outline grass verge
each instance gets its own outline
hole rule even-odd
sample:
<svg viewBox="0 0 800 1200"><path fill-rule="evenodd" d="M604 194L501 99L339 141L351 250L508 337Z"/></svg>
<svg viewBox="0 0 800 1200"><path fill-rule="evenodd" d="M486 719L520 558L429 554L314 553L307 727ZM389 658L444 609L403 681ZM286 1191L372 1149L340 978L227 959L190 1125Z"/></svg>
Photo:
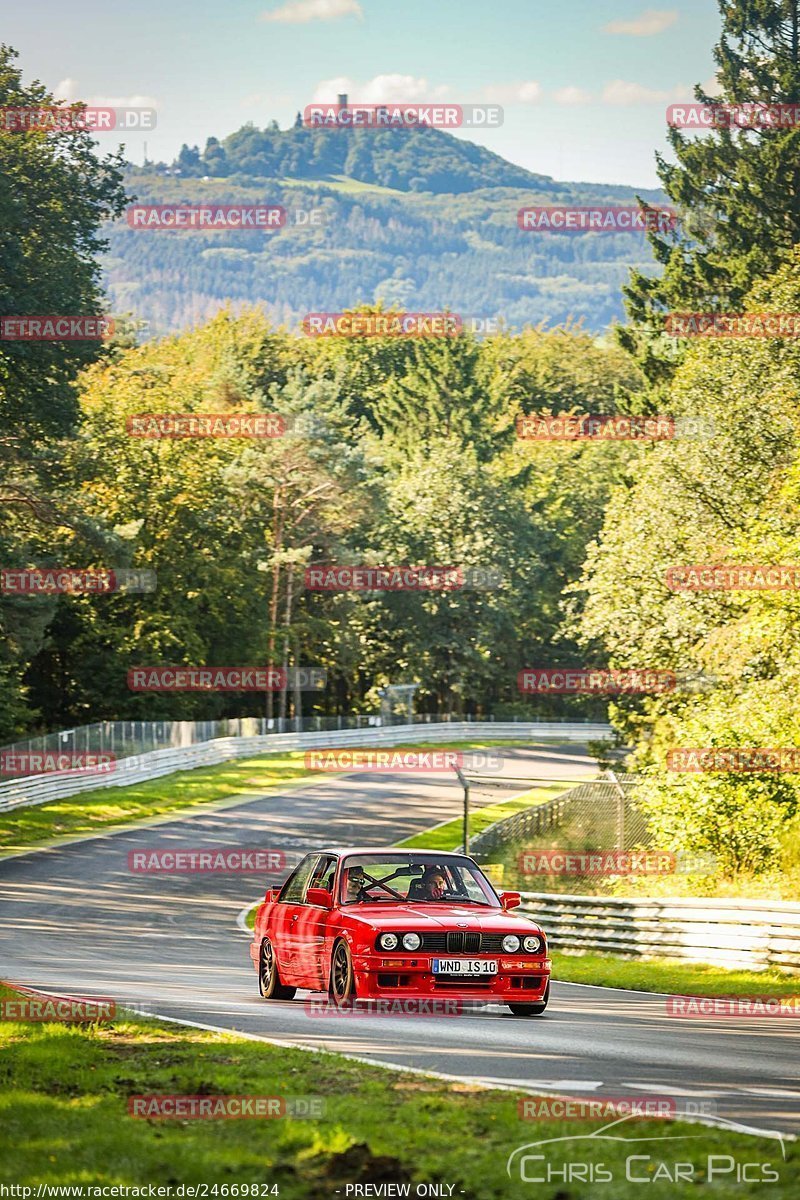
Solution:
<svg viewBox="0 0 800 1200"><path fill-rule="evenodd" d="M800 981L775 969L758 972L735 970L699 963L687 963L683 960L667 959L623 959L601 954L570 954L554 951L551 956L553 960L553 978L561 981L641 991L647 991L678 995L727 996L770 996L775 997L800 995Z"/></svg>
<svg viewBox="0 0 800 1200"><path fill-rule="evenodd" d="M446 1185L441 1195L487 1199L532 1195L530 1184L506 1173L507 1156L521 1145L551 1138L582 1138L536 1148L547 1160L528 1164L528 1171L553 1173L553 1183L536 1189L536 1196L581 1198L598 1195L595 1182L563 1183L563 1171L577 1160L612 1173L614 1200L641 1196L641 1185L626 1179L626 1158L645 1154L650 1161L635 1163L651 1197L691 1197L707 1181L708 1155L729 1155L737 1162L770 1162L780 1177L769 1188L770 1198L795 1195L800 1150L786 1142L786 1162L776 1141L677 1122L635 1119L612 1131L624 1141L585 1142L607 1122L519 1118L520 1093L486 1090L369 1066L331 1054L314 1054L124 1015L111 1023L88 1025L0 1023L0 1181L22 1185L129 1185L179 1184L265 1185L284 1200L332 1200L349 1185L410 1183L412 1197L418 1183ZM324 1114L307 1119L142 1119L128 1115L129 1097L159 1095L301 1097L323 1102ZM661 1161L693 1164L694 1182L676 1183L652 1175ZM722 1175L712 1188L716 1197L763 1195L763 1185L729 1182Z"/></svg>
<svg viewBox="0 0 800 1200"><path fill-rule="evenodd" d="M304 751L266 753L220 765L178 772L154 780L122 787L101 788L49 803L0 813L0 853L23 849L56 839L99 832L143 819L160 817L198 805L250 796L272 788L296 786L319 779L323 773L309 771L304 764ZM464 741L447 744L429 742L409 744L395 749L477 749L509 742Z"/></svg>
<svg viewBox="0 0 800 1200"><path fill-rule="evenodd" d="M491 825L529 807L541 804L556 797L573 785L568 782L555 782L539 785L512 799L497 802L478 808L472 808L470 815L470 837L475 836ZM463 843L463 819L459 817L397 843L397 847L451 851Z"/></svg>

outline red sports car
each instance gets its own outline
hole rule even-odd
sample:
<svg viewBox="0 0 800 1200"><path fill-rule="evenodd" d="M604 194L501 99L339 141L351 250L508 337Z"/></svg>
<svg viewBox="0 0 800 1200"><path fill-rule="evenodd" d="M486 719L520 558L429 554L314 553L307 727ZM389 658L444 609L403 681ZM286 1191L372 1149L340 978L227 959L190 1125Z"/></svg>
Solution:
<svg viewBox="0 0 800 1200"><path fill-rule="evenodd" d="M551 966L544 932L530 919L508 913L521 902L519 892L497 893L474 861L465 855L427 851L333 849L306 855L278 892L269 890L258 911L250 952L264 999L292 999L298 989L325 990L338 1006L361 1000L444 997L486 1003L506 1003L516 1015L541 1016L548 1003Z"/></svg>

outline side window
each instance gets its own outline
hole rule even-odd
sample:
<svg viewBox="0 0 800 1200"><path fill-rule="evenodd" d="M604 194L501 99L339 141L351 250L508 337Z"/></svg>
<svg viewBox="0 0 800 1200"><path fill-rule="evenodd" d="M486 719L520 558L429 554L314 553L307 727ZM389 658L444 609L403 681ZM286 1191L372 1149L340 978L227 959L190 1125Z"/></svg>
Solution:
<svg viewBox="0 0 800 1200"><path fill-rule="evenodd" d="M312 871L320 856L316 854L310 854L303 859L284 885L278 898L278 902L295 903L301 903Z"/></svg>
<svg viewBox="0 0 800 1200"><path fill-rule="evenodd" d="M309 887L319 887L331 891L337 862L336 856L332 855L322 855L310 878Z"/></svg>

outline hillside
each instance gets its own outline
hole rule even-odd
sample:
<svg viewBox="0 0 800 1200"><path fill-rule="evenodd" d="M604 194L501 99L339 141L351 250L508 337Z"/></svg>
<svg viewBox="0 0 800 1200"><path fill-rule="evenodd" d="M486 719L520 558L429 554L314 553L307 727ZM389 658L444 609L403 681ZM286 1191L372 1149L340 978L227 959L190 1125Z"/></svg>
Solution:
<svg viewBox="0 0 800 1200"><path fill-rule="evenodd" d="M468 315L497 318L509 326L574 319L599 332L622 315L620 288L632 264L646 269L652 261L647 241L639 234L555 234L520 232L515 217L520 206L531 204L608 204L633 202L633 188L563 182L519 168L481 147L434 129L406 131L260 130L248 125L220 143L210 137L203 152L184 147L176 163L130 168L125 182L140 203L280 203L290 214L288 225L276 235L258 231L160 232L130 229L123 221L109 227L109 252L105 260L106 283L115 313L129 311L148 322L154 335L206 320L226 301L261 304L275 321L295 327L306 312L336 310L378 300L417 310L448 309ZM295 223L295 210L321 210L325 224L316 227ZM660 193L642 191L647 200L660 200Z"/></svg>

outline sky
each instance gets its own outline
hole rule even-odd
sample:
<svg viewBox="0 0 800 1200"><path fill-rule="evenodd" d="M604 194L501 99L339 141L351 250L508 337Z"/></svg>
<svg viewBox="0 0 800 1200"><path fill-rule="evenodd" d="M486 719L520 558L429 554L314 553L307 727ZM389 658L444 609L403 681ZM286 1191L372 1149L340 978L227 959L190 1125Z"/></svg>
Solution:
<svg viewBox="0 0 800 1200"><path fill-rule="evenodd" d="M694 83L711 84L714 72L712 50L721 28L716 0L657 0L652 7L644 0L351 0L70 0L27 0L5 12L2 39L19 51L24 80L40 79L59 99L157 108L157 128L145 134L149 160L172 160L183 142L203 146L208 135L222 138L249 121L262 128L273 118L285 129L308 103L347 91L352 101L450 101L454 103L500 103L504 121L498 128L458 133L521 166L563 180L657 186L654 151L666 149L665 108L669 103L692 99ZM127 157L142 162L145 136L130 133L125 140ZM107 132L101 140L115 150L121 137Z"/></svg>

